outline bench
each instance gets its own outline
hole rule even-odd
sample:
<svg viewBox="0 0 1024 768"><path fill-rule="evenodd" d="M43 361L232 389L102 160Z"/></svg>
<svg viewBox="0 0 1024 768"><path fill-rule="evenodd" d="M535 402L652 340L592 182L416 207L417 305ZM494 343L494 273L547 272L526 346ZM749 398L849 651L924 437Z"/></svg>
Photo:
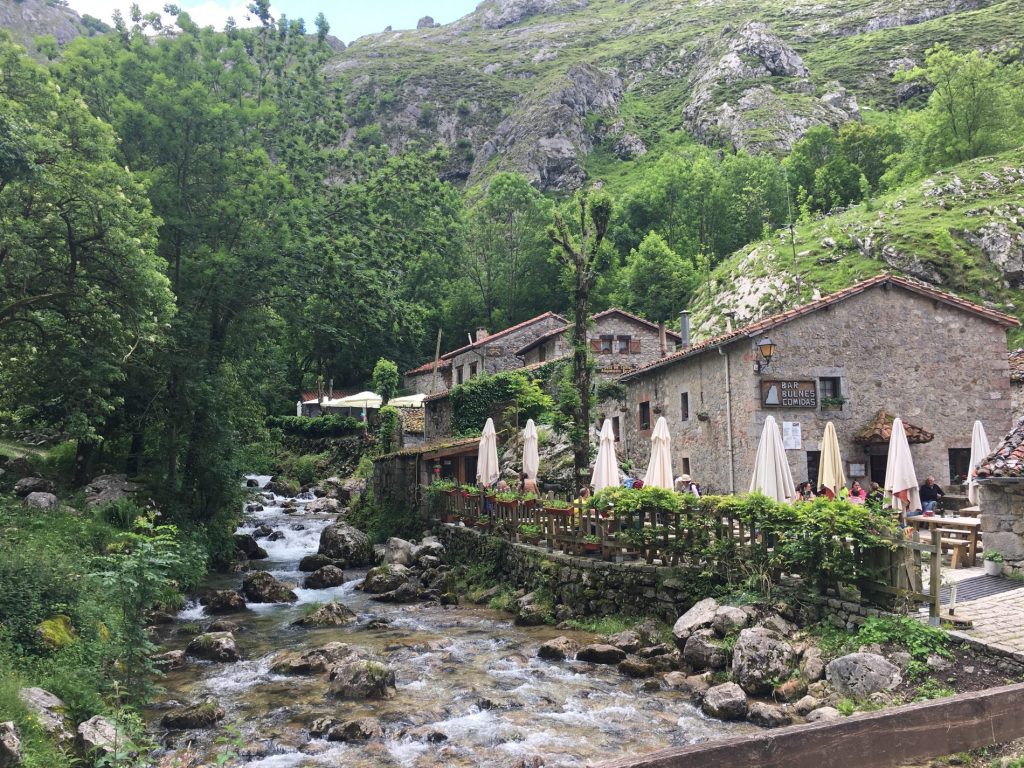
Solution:
<svg viewBox="0 0 1024 768"><path fill-rule="evenodd" d="M948 549L951 553L950 567L954 569L960 568L963 560L967 559L968 550L970 542L965 539L943 537L940 541L942 547L944 551Z"/></svg>

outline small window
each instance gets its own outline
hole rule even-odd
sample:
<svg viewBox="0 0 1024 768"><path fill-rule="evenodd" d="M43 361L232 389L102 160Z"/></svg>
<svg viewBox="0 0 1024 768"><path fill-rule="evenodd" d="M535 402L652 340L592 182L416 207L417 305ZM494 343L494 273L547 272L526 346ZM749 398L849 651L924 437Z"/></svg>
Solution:
<svg viewBox="0 0 1024 768"><path fill-rule="evenodd" d="M471 362L469 368L469 378L472 379L477 376L477 362Z"/></svg>
<svg viewBox="0 0 1024 768"><path fill-rule="evenodd" d="M681 416L681 421L688 421L690 417L689 400L689 395L687 391L680 394Z"/></svg>
<svg viewBox="0 0 1024 768"><path fill-rule="evenodd" d="M610 335L600 337L600 354L611 354L613 350L614 337Z"/></svg>
<svg viewBox="0 0 1024 768"><path fill-rule="evenodd" d="M649 430L651 427L651 409L649 400L639 403L639 430Z"/></svg>
<svg viewBox="0 0 1024 768"><path fill-rule="evenodd" d="M546 344L541 344L538 349L538 362L546 362L547 357L547 353Z"/></svg>
<svg viewBox="0 0 1024 768"><path fill-rule="evenodd" d="M952 448L948 450L949 474L952 484L967 482L971 470L970 463L970 456L971 452L969 448Z"/></svg>
<svg viewBox="0 0 1024 768"><path fill-rule="evenodd" d="M617 337L617 350L618 354L630 354L630 348L631 336L627 335L621 335Z"/></svg>
<svg viewBox="0 0 1024 768"><path fill-rule="evenodd" d="M842 396L841 381L839 377L823 377L819 379L819 397L823 400L827 398L835 399Z"/></svg>
<svg viewBox="0 0 1024 768"><path fill-rule="evenodd" d="M681 468L682 466L681 474L691 475L690 466L690 461L689 457L683 457L681 461Z"/></svg>
<svg viewBox="0 0 1024 768"><path fill-rule="evenodd" d="M617 416L612 418L612 422L614 437L615 442L620 442L621 438L620 425L620 417Z"/></svg>
<svg viewBox="0 0 1024 768"><path fill-rule="evenodd" d="M464 366L458 366L456 370L456 384L460 385L464 383Z"/></svg>

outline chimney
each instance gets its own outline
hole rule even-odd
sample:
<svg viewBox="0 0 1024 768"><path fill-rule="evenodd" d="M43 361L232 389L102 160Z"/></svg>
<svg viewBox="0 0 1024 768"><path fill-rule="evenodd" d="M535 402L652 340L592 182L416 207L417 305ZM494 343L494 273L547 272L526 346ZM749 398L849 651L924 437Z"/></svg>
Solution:
<svg viewBox="0 0 1024 768"><path fill-rule="evenodd" d="M476 329L476 343L479 343L487 339L489 335L487 330L481 327Z"/></svg>
<svg viewBox="0 0 1024 768"><path fill-rule="evenodd" d="M664 358L667 354L667 339L666 324L664 320L658 322L659 333L660 355Z"/></svg>
<svg viewBox="0 0 1024 768"><path fill-rule="evenodd" d="M687 309L680 313L680 323L681 345L682 349L687 349L690 345L690 313Z"/></svg>

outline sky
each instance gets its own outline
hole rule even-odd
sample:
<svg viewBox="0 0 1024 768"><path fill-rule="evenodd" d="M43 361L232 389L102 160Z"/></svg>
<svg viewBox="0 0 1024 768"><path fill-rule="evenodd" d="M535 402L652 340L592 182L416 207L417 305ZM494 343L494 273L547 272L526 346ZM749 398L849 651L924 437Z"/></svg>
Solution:
<svg viewBox="0 0 1024 768"><path fill-rule="evenodd" d="M348 43L362 35L379 32L389 25L396 29L414 28L421 17L429 15L439 23L449 23L467 14L475 8L480 0L278 0L272 1L271 10L275 16L283 13L290 18L304 18L308 29L313 30L313 20L321 10L330 24L331 34ZM248 0L177 0L177 5L188 12L194 21L202 25L213 25L220 30L228 16L234 16L239 25L244 25ZM89 14L109 23L114 10L119 7L127 18L131 0L69 0L69 5L81 14ZM162 12L163 6L170 0L136 0L143 12Z"/></svg>

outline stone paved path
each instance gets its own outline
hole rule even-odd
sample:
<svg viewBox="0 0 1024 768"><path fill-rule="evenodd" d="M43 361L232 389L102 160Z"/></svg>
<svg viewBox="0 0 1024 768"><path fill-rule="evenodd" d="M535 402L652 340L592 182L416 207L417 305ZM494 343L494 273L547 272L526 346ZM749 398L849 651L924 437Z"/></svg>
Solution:
<svg viewBox="0 0 1024 768"><path fill-rule="evenodd" d="M962 633L965 636L985 643L1003 651L1024 654L1024 588L958 604L955 613L973 620L973 628Z"/></svg>

